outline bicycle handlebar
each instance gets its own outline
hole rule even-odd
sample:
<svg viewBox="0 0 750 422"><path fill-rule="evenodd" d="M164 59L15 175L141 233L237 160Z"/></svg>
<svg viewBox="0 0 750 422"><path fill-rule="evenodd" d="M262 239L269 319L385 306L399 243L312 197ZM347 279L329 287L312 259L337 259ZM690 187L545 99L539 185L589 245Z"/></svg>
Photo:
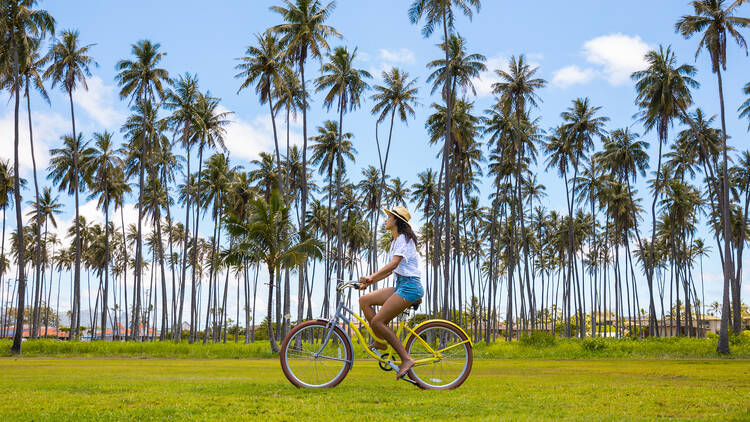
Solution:
<svg viewBox="0 0 750 422"><path fill-rule="evenodd" d="M339 283L337 286L337 291L341 292L343 290L347 288L349 288L360 289L360 285L358 281L354 280L344 282L343 280L339 280L338 279Z"/></svg>

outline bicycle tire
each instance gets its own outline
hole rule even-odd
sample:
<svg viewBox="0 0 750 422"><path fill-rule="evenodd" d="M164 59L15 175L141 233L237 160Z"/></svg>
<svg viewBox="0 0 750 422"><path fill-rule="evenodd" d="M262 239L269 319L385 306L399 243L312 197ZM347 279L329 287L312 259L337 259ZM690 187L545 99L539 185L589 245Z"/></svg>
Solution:
<svg viewBox="0 0 750 422"><path fill-rule="evenodd" d="M451 324L441 321L432 321L420 326L415 332L417 335L410 336L405 346L406 349L411 355L418 336L423 333L430 330L446 330L462 341L467 341L462 345L465 351L464 366L458 377L445 385L437 385L430 383L430 379L423 379L415 371L424 369L427 365L416 366L409 370L408 374L411 379L418 383L420 387L427 389L445 390L454 389L463 384L468 377L471 371L473 363L473 350L470 342L464 333Z"/></svg>
<svg viewBox="0 0 750 422"><path fill-rule="evenodd" d="M327 321L323 320L310 320L299 324L290 331L284 339L280 351L280 361L283 373L292 384L299 388L332 388L339 384L346 376L351 368L353 360L353 353L350 342L343 330L339 327L335 325L330 342L333 340L333 335L337 336L345 352L343 359L350 362L344 362L340 371L336 376L329 381L321 384L311 384L301 379L299 375L295 375L295 370L290 367L289 357L290 343L303 331L315 330L318 327L322 332L327 330Z"/></svg>

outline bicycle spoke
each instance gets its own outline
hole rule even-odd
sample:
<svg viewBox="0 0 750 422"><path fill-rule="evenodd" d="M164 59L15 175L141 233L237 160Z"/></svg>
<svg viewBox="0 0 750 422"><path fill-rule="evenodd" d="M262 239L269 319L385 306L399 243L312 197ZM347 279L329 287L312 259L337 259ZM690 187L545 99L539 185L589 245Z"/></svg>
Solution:
<svg viewBox="0 0 750 422"><path fill-rule="evenodd" d="M458 334L451 330L442 326L436 326L427 328L419 333L419 338L412 341L409 347L409 353L415 360L424 360L412 369L413 374L424 384L433 388L447 388L460 379L468 368L468 349L469 345L467 340L462 339Z"/></svg>
<svg viewBox="0 0 750 422"><path fill-rule="evenodd" d="M347 350L343 339L335 330L326 343L328 330L323 324L307 326L296 332L289 341L285 352L286 366L293 377L305 386L310 387L323 387L336 380L348 364Z"/></svg>

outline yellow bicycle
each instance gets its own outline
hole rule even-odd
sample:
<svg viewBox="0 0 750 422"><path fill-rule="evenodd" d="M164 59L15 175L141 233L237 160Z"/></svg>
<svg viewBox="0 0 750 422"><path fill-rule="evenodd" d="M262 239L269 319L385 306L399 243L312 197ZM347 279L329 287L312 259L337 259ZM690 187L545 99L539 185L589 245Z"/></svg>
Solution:
<svg viewBox="0 0 750 422"><path fill-rule="evenodd" d="M346 323L351 327L362 350L378 362L381 369L385 371L397 370L400 362L398 355L390 345L385 351L367 348L364 336L348 316L353 316L372 337L377 338L366 321L348 308L342 301L338 304L333 319L308 320L295 326L283 340L280 352L281 367L285 375L294 386L306 388L323 388L336 386L345 378L354 363L353 344L351 339L342 328ZM403 379L423 389L452 389L461 385L468 378L473 362L473 344L465 331L453 322L434 318L423 322L412 329L402 320L395 334L400 338L406 337L404 347L416 362ZM357 282L351 281L336 286L339 292L347 288L360 288Z"/></svg>

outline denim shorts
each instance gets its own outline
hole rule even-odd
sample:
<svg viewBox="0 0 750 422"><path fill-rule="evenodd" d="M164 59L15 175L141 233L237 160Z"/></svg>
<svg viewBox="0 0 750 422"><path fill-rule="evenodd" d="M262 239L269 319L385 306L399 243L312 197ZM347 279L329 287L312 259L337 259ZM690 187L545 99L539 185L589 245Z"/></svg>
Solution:
<svg viewBox="0 0 750 422"><path fill-rule="evenodd" d="M420 299L424 294L424 292L419 277L413 276L407 276L397 275L395 293L409 302L414 302Z"/></svg>

